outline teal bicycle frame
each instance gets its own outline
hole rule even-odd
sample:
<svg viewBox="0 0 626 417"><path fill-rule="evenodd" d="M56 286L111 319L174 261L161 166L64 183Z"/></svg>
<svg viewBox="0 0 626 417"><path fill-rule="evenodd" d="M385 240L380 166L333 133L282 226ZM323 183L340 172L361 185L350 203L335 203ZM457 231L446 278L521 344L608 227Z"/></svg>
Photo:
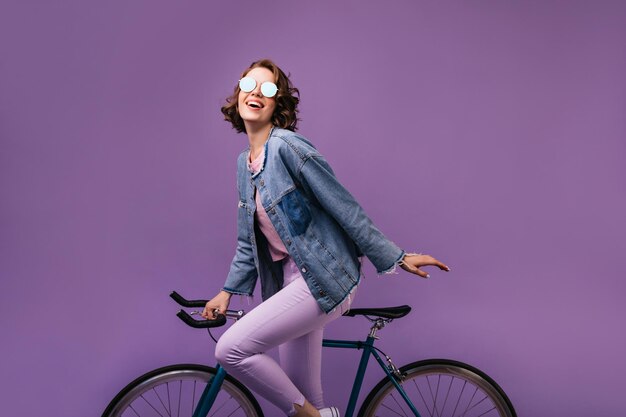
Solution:
<svg viewBox="0 0 626 417"><path fill-rule="evenodd" d="M375 337L370 336L364 341L331 340L323 339L323 347L355 349L363 349L363 351L355 379L345 415L345 417L353 417L366 369L369 361L370 355L374 357L416 417L421 417L419 413L394 375L387 367L374 347L374 343ZM206 417L221 387L223 381L226 375L226 371L219 365L216 366L217 373L209 382L205 388L200 399L197 407L194 412L193 417Z"/></svg>

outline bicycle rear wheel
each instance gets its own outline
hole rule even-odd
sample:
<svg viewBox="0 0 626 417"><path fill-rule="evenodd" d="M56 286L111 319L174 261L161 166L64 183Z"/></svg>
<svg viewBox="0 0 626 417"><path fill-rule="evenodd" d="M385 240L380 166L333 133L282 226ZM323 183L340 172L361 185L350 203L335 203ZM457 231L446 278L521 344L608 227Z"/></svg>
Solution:
<svg viewBox="0 0 626 417"><path fill-rule="evenodd" d="M407 375L401 384L407 395L422 417L516 417L515 410L505 393L492 378L476 368L461 362L442 359L434 359L411 363L399 369ZM361 407L358 416L363 417L413 416L414 415L388 377L381 381L369 394Z"/></svg>
<svg viewBox="0 0 626 417"><path fill-rule="evenodd" d="M181 364L160 368L144 374L127 385L110 403L101 417L191 417L208 382L216 373L216 369L205 366L193 364ZM264 417L258 403L248 389L235 379L227 375L210 412L210 416L255 417Z"/></svg>

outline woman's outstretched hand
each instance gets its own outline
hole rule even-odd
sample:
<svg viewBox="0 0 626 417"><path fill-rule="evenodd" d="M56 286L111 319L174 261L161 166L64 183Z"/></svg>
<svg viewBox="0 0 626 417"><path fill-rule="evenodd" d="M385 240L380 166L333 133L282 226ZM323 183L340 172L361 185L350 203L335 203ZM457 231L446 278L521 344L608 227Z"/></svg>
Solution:
<svg viewBox="0 0 626 417"><path fill-rule="evenodd" d="M446 265L429 255L419 254L406 254L403 258L401 264L400 262L400 267L406 271L417 275L423 278L430 278L429 274L418 268L425 266L430 266L430 265L439 267L442 270L449 272L450 268Z"/></svg>

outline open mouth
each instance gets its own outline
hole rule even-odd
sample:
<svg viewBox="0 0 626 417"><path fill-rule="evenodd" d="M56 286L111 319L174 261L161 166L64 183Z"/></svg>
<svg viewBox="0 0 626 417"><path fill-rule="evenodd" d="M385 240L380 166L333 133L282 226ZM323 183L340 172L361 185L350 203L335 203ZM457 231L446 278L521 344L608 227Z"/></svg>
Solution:
<svg viewBox="0 0 626 417"><path fill-rule="evenodd" d="M259 109L263 108L263 105L259 103L254 101L251 101L247 103L248 107L255 109Z"/></svg>

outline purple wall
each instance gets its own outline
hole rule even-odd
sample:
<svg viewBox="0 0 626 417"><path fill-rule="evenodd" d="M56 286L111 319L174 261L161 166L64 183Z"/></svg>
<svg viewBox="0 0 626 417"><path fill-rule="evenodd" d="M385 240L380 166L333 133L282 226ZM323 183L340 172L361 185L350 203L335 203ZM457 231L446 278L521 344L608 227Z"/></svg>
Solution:
<svg viewBox="0 0 626 417"><path fill-rule="evenodd" d="M174 317L177 308L167 295L173 288L190 297L211 297L222 284L234 253L236 213L235 158L248 142L222 121L219 107L246 66L255 59L269 56L290 73L302 96L301 132L315 143L379 227L405 250L428 252L451 265L451 274L431 270L429 281L405 273L377 278L370 263L354 306L414 305L414 313L384 330L381 345L399 363L427 357L451 357L471 363L491 374L510 395L521 416L624 415L626 285L624 279L626 112L626 4L618 1L477 1L448 4L350 1L300 4L294 2L130 1L10 1L0 5L0 186L0 292L2 415L98 416L116 392L133 377L160 365L188 361L213 363L212 345L205 333L186 328ZM324 372L328 403L344 407L357 358L345 352L326 351ZM362 337L367 328L342 318L328 327L327 337ZM366 390L382 377L374 370L365 383Z"/></svg>

